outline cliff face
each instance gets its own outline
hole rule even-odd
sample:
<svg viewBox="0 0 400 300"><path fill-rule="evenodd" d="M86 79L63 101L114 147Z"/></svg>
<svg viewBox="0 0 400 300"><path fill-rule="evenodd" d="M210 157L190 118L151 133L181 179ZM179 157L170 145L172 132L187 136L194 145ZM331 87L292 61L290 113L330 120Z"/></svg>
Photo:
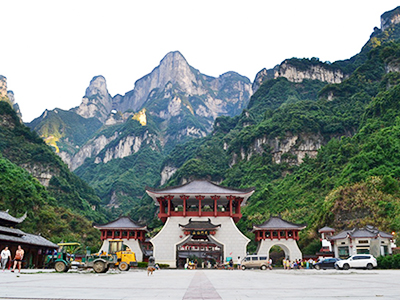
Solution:
<svg viewBox="0 0 400 300"><path fill-rule="evenodd" d="M279 77L284 77L290 81L299 83L306 79L311 80L317 80L331 84L335 83L338 84L348 77L348 75L343 73L341 69L315 59L301 59L293 58L284 61L279 65L271 69L263 69L259 72L257 74L253 84L253 92L256 92L262 83L267 80L275 79Z"/></svg>
<svg viewBox="0 0 400 300"><path fill-rule="evenodd" d="M7 78L4 76L0 75L0 100L6 98L7 96Z"/></svg>
<svg viewBox="0 0 400 300"><path fill-rule="evenodd" d="M176 94L180 94L180 98L187 98L189 102L201 100L201 103L192 111L200 116L210 117L214 118L220 114L233 115L239 112L246 106L249 99L252 94L251 84L248 79L233 72L228 72L216 78L204 75L189 65L180 52L169 52L161 61L159 66L154 69L151 73L136 81L134 90L127 93L124 96L118 95L113 98L115 110L124 111L130 109L136 112L143 107L148 108L155 100L155 96L160 100L172 102L176 101Z"/></svg>
<svg viewBox="0 0 400 300"><path fill-rule="evenodd" d="M400 23L400 6L390 11L384 13L381 17L381 28L383 31L389 28L391 25Z"/></svg>
<svg viewBox="0 0 400 300"><path fill-rule="evenodd" d="M118 110L125 111L129 109L136 111L140 109L146 101L151 91L157 88L164 88L168 82L179 85L181 89L185 91L189 94L203 95L207 90L203 87L202 83L198 81L192 69L182 55L178 52L170 52L161 61L159 66L154 69L151 73L136 81L134 90L130 91L121 98L116 99L115 104L115 108Z"/></svg>
<svg viewBox="0 0 400 300"><path fill-rule="evenodd" d="M291 165L300 165L306 156L311 158L315 158L320 148L327 142L321 135L301 134L295 135L287 133L285 137L279 139L278 137L271 139L266 136L255 139L251 147L246 151L242 148L239 154L234 152L230 165L232 166L237 163L239 156L241 160L248 160L254 155L260 155L266 151L270 151L273 157L273 162L279 164L285 162Z"/></svg>
<svg viewBox="0 0 400 300"><path fill-rule="evenodd" d="M339 69L330 69L322 65L309 65L305 70L300 69L294 65L289 61L284 61L280 66L278 74L278 77L283 77L287 78L290 82L302 82L304 79L317 80L329 83L341 83L345 77L345 74Z"/></svg>
<svg viewBox="0 0 400 300"><path fill-rule="evenodd" d="M79 107L75 109L76 113L80 115L85 118L90 118L95 117L101 121L104 122L112 109L112 98L108 92L105 78L102 76L95 76L91 81L89 86L86 90L85 96L83 97L82 102Z"/></svg>

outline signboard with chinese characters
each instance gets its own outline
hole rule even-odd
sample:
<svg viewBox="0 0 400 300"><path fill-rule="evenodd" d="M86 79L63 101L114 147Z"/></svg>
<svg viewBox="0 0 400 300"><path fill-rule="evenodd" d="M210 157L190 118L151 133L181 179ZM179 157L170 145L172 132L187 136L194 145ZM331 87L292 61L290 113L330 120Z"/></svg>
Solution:
<svg viewBox="0 0 400 300"><path fill-rule="evenodd" d="M210 233L210 231L208 230L191 230L190 234L193 235L209 235Z"/></svg>

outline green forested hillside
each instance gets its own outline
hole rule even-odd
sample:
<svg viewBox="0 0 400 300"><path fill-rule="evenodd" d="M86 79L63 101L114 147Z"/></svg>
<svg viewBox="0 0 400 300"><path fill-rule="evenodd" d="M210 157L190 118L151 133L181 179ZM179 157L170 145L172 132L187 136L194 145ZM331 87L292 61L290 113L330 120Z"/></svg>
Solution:
<svg viewBox="0 0 400 300"><path fill-rule="evenodd" d="M56 152L63 151L73 155L76 151L76 146L80 147L103 125L97 118L84 118L77 114L71 111L67 111L59 109L56 109L52 111L46 111L41 117L34 120L28 124L30 128L34 129L41 137L46 137L46 143L51 146L54 147Z"/></svg>
<svg viewBox="0 0 400 300"><path fill-rule="evenodd" d="M1 193L0 209L4 210L9 209L11 214L18 216L28 212L28 217L23 223L23 228L30 232L39 233L56 242L73 239L82 241L86 244L94 245L98 243L99 233L93 229L89 220L100 222L106 222L106 212L100 205L100 200L89 186L74 174L69 171L67 167L55 153L38 136L22 123L10 105L4 101L0 101L0 143L1 163L2 168L0 185ZM41 183L26 171L27 170L46 184L46 189Z"/></svg>

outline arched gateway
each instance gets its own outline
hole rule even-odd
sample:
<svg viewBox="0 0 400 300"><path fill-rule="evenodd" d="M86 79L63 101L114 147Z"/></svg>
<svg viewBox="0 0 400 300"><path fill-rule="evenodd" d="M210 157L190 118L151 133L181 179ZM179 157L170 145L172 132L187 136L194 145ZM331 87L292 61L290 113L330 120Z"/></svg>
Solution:
<svg viewBox="0 0 400 300"><path fill-rule="evenodd" d="M297 244L299 237L298 232L307 226L302 224L297 224L286 221L279 217L271 217L270 219L260 225L253 225L253 231L255 234L256 241L259 242L257 254L269 256L269 253L272 246L279 246L284 250L286 258L292 261L298 259L302 259L302 254Z"/></svg>
<svg viewBox="0 0 400 300"><path fill-rule="evenodd" d="M244 189L238 189L223 187L205 180L196 180L180 186L157 189L147 187L146 191L160 208L158 216L165 223L161 231L150 240L153 245L153 254L157 262L168 264L172 267L177 267L191 255L206 259L213 259L221 263L229 258L236 261L239 257L243 258L246 254L246 246L250 240L239 231L235 224L242 217L241 208L254 192L254 188Z"/></svg>

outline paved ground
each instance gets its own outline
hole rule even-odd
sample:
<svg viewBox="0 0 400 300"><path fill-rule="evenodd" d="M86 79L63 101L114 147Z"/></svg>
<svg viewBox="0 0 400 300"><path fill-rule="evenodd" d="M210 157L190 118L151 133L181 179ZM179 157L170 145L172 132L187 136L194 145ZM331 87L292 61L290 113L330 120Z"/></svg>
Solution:
<svg viewBox="0 0 400 300"><path fill-rule="evenodd" d="M265 271L255 270L235 271L221 270L164 270L156 271L153 276L147 276L146 272L141 270L132 270L128 272L110 271L105 274L98 274L87 272L52 273L48 271L30 270L19 273L0 272L0 300L7 299L19 300L34 299L97 299L103 300L130 299L224 299L228 300L235 299L368 299L400 299L400 270L356 270L344 271L328 270L324 271L310 270L269 270Z"/></svg>

